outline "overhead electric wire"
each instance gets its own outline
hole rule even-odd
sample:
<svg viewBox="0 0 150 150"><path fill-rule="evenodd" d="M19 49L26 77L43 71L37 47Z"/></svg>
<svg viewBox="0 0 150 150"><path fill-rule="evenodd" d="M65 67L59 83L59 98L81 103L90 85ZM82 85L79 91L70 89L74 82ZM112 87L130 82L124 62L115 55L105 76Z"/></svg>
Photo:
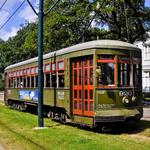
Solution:
<svg viewBox="0 0 150 150"><path fill-rule="evenodd" d="M53 5L52 7L48 9L48 11L44 14L46 15L50 12L51 12L54 7L55 7L60 0L57 0Z"/></svg>
<svg viewBox="0 0 150 150"><path fill-rule="evenodd" d="M22 6L25 2L27 0L24 0L19 6L18 8L17 6L17 8L12 14L5 22L0 28L0 31L8 22L16 13Z"/></svg>
<svg viewBox="0 0 150 150"><path fill-rule="evenodd" d="M5 0L1 7L0 6L0 10L3 8L7 1L8 0Z"/></svg>
<svg viewBox="0 0 150 150"><path fill-rule="evenodd" d="M28 3L36 15L38 15L38 14L32 5L29 0L27 0Z"/></svg>
<svg viewBox="0 0 150 150"><path fill-rule="evenodd" d="M26 1L26 0L24 0L19 6L18 8L17 6L17 8L12 14L4 23L0 28L0 31L9 21L16 13L22 6ZM60 0L57 0L53 5L46 13L46 16L51 10L52 12L52 10ZM29 0L27 0L27 1L30 6L36 15L38 15L38 14L32 5ZM0 8L1 9L2 9L7 1L8 0L5 0L1 7Z"/></svg>

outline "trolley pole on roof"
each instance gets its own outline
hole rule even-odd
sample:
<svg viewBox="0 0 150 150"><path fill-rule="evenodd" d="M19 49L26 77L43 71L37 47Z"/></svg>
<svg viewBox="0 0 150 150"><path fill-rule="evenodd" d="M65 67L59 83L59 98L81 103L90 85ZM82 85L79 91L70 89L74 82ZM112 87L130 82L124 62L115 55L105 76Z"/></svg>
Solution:
<svg viewBox="0 0 150 150"><path fill-rule="evenodd" d="M43 0L39 0L39 5L38 20L38 127L43 127L44 123L43 122Z"/></svg>

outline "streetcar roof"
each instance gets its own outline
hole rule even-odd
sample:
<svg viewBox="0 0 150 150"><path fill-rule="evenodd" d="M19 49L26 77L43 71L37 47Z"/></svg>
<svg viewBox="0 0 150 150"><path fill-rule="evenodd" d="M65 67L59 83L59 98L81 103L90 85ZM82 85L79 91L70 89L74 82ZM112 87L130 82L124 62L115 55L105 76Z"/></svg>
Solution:
<svg viewBox="0 0 150 150"><path fill-rule="evenodd" d="M46 59L52 57L61 55L77 51L85 50L90 49L112 49L129 50L136 50L140 51L140 50L137 46L126 42L115 40L98 40L94 41L91 41L83 43L77 44L73 46L65 48L43 55L43 59ZM39 61L38 60L38 57L37 57L24 61L11 65L5 68L5 70L11 69L17 67L21 66L35 62Z"/></svg>

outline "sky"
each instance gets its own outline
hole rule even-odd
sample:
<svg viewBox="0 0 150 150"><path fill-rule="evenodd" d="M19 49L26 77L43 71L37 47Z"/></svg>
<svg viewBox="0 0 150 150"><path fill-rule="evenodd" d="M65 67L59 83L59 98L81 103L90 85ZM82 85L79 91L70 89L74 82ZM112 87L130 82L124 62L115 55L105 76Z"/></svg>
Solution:
<svg viewBox="0 0 150 150"><path fill-rule="evenodd" d="M7 41L9 37L12 37L16 35L18 30L22 29L21 28L21 25L25 25L26 22L30 22L28 23L35 22L37 18L33 11L27 2L28 1L25 1L19 10L13 16L4 27L3 25L6 21L15 11L21 4L24 0L0 0L0 39ZM38 11L38 4L39 0L30 0L30 1L36 10ZM150 7L150 0L145 0L145 5L148 7ZM1 8L5 1L6 1L5 5Z"/></svg>
<svg viewBox="0 0 150 150"><path fill-rule="evenodd" d="M21 7L15 14L8 22L3 28L1 28L6 21L15 11L21 4L24 0L0 0L0 9L4 2L6 1L5 5L0 10L0 38L6 41L10 37L12 37L16 35L18 30L22 29L21 28L21 25L25 25L26 22L28 22L30 23L35 21L37 17L34 13L31 8L27 2L26 0ZM36 10L38 10L38 0L30 0L30 1Z"/></svg>

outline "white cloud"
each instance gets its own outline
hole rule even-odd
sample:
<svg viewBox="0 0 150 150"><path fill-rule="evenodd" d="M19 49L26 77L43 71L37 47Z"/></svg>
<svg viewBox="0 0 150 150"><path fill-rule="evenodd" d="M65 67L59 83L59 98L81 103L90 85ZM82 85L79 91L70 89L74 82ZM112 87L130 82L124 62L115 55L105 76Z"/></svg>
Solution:
<svg viewBox="0 0 150 150"><path fill-rule="evenodd" d="M15 8L16 7L20 5L22 1L23 0L8 0L0 11L0 27L4 26L3 25L13 12L14 12ZM16 35L18 30L20 29L14 26L16 25L14 23L13 27L8 27L7 24L0 30L0 38L4 40L4 41L8 40L9 37L12 37ZM3 4L4 2L4 0L0 3ZM12 21L11 19L9 22ZM12 19L14 19L13 17Z"/></svg>
<svg viewBox="0 0 150 150"><path fill-rule="evenodd" d="M9 21L0 31L0 38L6 41L7 39L8 41L9 37L12 37L16 35L18 30L21 28L19 27L18 29L18 27L21 23L24 24L26 20L27 21L31 23L31 22L35 22L35 21L37 17L34 13L33 11L27 2L27 0L22 7L20 9ZM18 8L23 1L24 0L8 0L5 4L3 8L0 11L0 27L2 27L2 26L5 22L16 9L17 8ZM38 5L38 0L30 0L30 1L36 9ZM1 4L3 4L4 0L1 0L0 1L2 1Z"/></svg>
<svg viewBox="0 0 150 150"><path fill-rule="evenodd" d="M21 28L12 27L10 31L11 32L9 32L5 30L1 30L0 34L0 38L5 41L6 41L10 38L8 37L12 37L15 36L20 29Z"/></svg>
<svg viewBox="0 0 150 150"><path fill-rule="evenodd" d="M5 11L7 10L3 10L1 11L0 12L0 16L3 16L1 17L0 18L0 28L2 26L7 19L9 15L9 12Z"/></svg>

